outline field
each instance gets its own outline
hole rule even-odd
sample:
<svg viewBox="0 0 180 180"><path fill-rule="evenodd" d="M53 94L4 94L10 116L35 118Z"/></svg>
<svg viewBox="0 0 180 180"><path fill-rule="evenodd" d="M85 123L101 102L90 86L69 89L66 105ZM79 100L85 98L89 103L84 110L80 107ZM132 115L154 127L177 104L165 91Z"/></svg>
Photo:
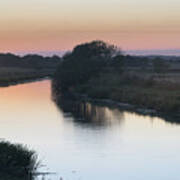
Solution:
<svg viewBox="0 0 180 180"><path fill-rule="evenodd" d="M107 72L109 73L105 72L100 74L99 76L91 78L90 80L82 85L75 87L74 91L83 94L83 93L87 95L92 98L101 99L109 99L120 102L132 104L137 106L141 108L146 108L153 109L157 111L166 112L180 112L180 73L170 73L160 74L144 72L131 72L119 73L112 71Z"/></svg>

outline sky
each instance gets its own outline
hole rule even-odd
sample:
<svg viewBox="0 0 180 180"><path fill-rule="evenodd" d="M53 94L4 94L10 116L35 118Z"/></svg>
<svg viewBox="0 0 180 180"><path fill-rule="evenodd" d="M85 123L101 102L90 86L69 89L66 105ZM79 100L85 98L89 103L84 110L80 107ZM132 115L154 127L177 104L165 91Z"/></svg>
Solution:
<svg viewBox="0 0 180 180"><path fill-rule="evenodd" d="M93 40L102 40L116 45L124 50L163 49L180 49L180 1L178 0L96 0L12 0L0 0L0 51L2 52L55 51L71 50L76 45L83 42L87 42Z"/></svg>

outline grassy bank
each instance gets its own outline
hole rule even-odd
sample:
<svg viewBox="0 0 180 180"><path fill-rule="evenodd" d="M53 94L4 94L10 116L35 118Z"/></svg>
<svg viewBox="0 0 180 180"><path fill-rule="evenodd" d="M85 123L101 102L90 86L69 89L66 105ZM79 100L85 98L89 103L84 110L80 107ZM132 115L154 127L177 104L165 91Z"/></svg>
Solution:
<svg viewBox="0 0 180 180"><path fill-rule="evenodd" d="M57 92L63 93L66 92L70 92L84 94L91 98L98 99L108 99L137 106L139 108L144 108L153 109L159 112L169 112L180 113L180 60L173 61L172 59L166 60L159 57L153 58L124 55L117 49L113 45L109 45L101 41L93 41L93 42L82 44L75 47L71 53L64 56L62 61L57 70L54 79Z"/></svg>
<svg viewBox="0 0 180 180"><path fill-rule="evenodd" d="M39 79L39 78L50 77L54 74L54 69L50 69L36 70L32 69L16 68L8 68L6 67L2 68L1 66L0 71L0 86L7 86L11 84L14 84L25 81Z"/></svg>
<svg viewBox="0 0 180 180"><path fill-rule="evenodd" d="M125 73L120 74L112 71L108 73L101 73L99 76L91 78L90 80L85 83L78 86L74 87L73 91L81 94L85 94L92 98L101 99L110 99L112 100L135 105L141 108L148 108L163 112L180 112L180 83L168 81L163 80L164 79L162 75L160 77L153 75L148 78L143 78L142 72L140 76L136 75L139 73L129 73L131 74ZM160 82L159 79L159 78L163 79ZM145 72L144 76L145 77Z"/></svg>
<svg viewBox="0 0 180 180"><path fill-rule="evenodd" d="M30 54L25 56L19 56L12 54L8 53L6 54L0 54L0 86L6 86L10 84L18 83L23 81L32 80L40 78L43 78L47 76L52 76L54 73L58 65L61 61L61 58L57 56L47 57L46 57L41 56L33 54L35 55Z"/></svg>
<svg viewBox="0 0 180 180"><path fill-rule="evenodd" d="M37 161L37 157L34 151L29 150L25 147L21 145L17 145L11 144L8 142L2 142L1 140L0 145L0 179L5 180L33 180L33 178L31 174L35 171L38 165Z"/></svg>

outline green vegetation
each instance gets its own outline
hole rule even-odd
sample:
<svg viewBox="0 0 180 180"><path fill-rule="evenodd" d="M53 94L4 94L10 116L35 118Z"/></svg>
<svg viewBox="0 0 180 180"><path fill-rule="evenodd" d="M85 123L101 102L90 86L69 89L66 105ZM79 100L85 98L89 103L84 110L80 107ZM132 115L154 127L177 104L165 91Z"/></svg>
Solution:
<svg viewBox="0 0 180 180"><path fill-rule="evenodd" d="M180 61L164 60L160 58L156 58L140 57L124 55L116 48L113 46L100 41L95 41L84 44L75 47L72 53L65 55L62 62L58 68L54 78L54 86L57 92L61 93L68 92L81 94L85 94L89 97L97 99L109 99L135 105L142 108L149 108L164 112L180 112L180 67Z"/></svg>
<svg viewBox="0 0 180 180"><path fill-rule="evenodd" d="M90 80L86 83L80 86L77 86L74 90L75 92L87 94L89 97L101 99L112 99L112 100L131 104L139 106L137 107L154 109L158 111L167 112L167 111L172 112L180 112L180 83L178 86L174 84L170 83L164 83L158 82L153 79L146 79L140 78L135 74L124 74L126 73L120 74L112 72L107 73L103 73L97 77Z"/></svg>
<svg viewBox="0 0 180 180"><path fill-rule="evenodd" d="M11 144L8 142L1 141L0 144L0 175L1 179L6 180L33 180L32 173L35 172L38 166L37 157L34 151L31 151L29 150L25 147L21 145L16 144L16 145Z"/></svg>
<svg viewBox="0 0 180 180"><path fill-rule="evenodd" d="M29 55L22 57L16 56L12 54L0 54L0 86L4 86L8 85L12 83L16 83L27 80L33 80L39 78L41 78L53 75L57 66L60 62L61 60L60 58L56 56L50 57L44 57L36 55Z"/></svg>
<svg viewBox="0 0 180 180"><path fill-rule="evenodd" d="M39 71L32 69L13 68L0 68L0 86L6 86L16 83L14 84L19 83L25 81L39 79L39 78L50 77L54 74L54 70L43 70Z"/></svg>
<svg viewBox="0 0 180 180"><path fill-rule="evenodd" d="M86 81L92 76L96 76L107 63L111 56L116 52L116 48L114 46L108 45L106 43L99 41L93 41L93 42L80 45L74 48L73 52L65 55L61 64L58 68L57 73L56 71L55 77L59 79L58 83L60 83L59 86L63 91L68 89L69 87L73 87L85 82Z"/></svg>
<svg viewBox="0 0 180 180"><path fill-rule="evenodd" d="M166 73L167 70L168 72L169 64L165 62L164 61L164 60L160 58L156 58L153 62L153 67L155 72L158 73Z"/></svg>

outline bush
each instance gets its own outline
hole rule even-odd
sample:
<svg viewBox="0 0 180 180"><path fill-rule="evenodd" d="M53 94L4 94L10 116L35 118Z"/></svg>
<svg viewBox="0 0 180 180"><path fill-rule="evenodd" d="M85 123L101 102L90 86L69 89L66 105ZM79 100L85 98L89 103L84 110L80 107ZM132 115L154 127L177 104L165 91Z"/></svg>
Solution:
<svg viewBox="0 0 180 180"><path fill-rule="evenodd" d="M63 61L60 65L55 75L55 80L59 85L60 89L63 91L67 90L72 87L74 87L87 81L92 77L97 75L102 69L104 67L107 65L109 60L112 60L112 57L116 52L117 51L115 47L111 45L109 45L101 41L92 41L94 42L87 43L80 45L76 46L72 52L68 54L63 57Z"/></svg>
<svg viewBox="0 0 180 180"><path fill-rule="evenodd" d="M37 157L34 151L29 150L24 146L17 144L14 145L8 142L6 142L2 141L1 143L0 141L0 177L3 177L3 180L11 180L15 179L22 180L31 180L33 179L32 174L37 168L39 163L37 161Z"/></svg>

